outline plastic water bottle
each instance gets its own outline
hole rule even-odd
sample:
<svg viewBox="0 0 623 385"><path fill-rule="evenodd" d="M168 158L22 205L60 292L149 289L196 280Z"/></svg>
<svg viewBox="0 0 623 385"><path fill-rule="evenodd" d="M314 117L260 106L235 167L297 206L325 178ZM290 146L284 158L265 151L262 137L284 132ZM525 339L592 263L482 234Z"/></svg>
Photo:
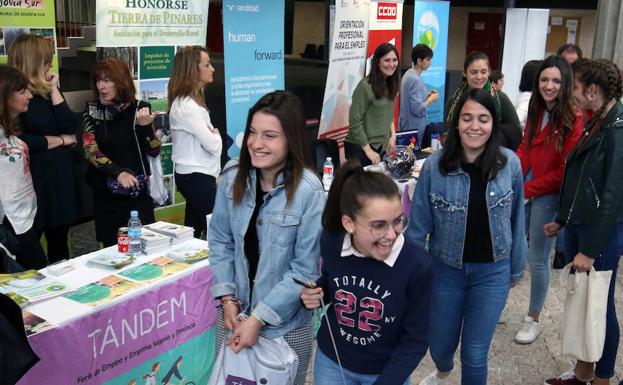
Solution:
<svg viewBox="0 0 623 385"><path fill-rule="evenodd" d="M440 139L440 135L439 133L435 133L431 135L431 145L432 151L436 151L441 149L442 147Z"/></svg>
<svg viewBox="0 0 623 385"><path fill-rule="evenodd" d="M128 251L130 255L136 256L140 254L142 250L141 241L141 236L142 224L138 216L138 212L134 210L129 214L131 214L130 218L128 222L128 232L129 244Z"/></svg>
<svg viewBox="0 0 623 385"><path fill-rule="evenodd" d="M323 176L322 180L325 191L329 191L331 184L333 180L334 168L331 157L327 157L325 163L324 161L323 170Z"/></svg>

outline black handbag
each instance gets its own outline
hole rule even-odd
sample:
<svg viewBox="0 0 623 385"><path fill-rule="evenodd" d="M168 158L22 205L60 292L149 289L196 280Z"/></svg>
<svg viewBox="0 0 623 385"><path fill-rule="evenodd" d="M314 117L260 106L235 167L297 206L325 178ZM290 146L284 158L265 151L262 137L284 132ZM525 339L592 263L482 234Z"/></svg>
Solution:
<svg viewBox="0 0 623 385"><path fill-rule="evenodd" d="M143 173L134 175L134 177L138 180L139 186L129 188L123 187L114 177L108 177L106 185L111 194L118 197L125 197L138 198L145 189L148 188L149 175L147 174L143 159L139 142L135 129L136 123L136 113L139 107L139 102L137 105L134 116L132 129L134 136Z"/></svg>

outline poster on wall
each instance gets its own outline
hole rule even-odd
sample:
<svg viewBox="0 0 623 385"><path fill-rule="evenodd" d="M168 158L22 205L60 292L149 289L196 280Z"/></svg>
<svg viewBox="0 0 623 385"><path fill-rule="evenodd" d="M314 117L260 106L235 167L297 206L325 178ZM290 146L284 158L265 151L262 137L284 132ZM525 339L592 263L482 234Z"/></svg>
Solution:
<svg viewBox="0 0 623 385"><path fill-rule="evenodd" d="M261 96L273 91L285 88L284 71L284 0L261 1L257 0L223 0L223 30L225 73L226 121L228 134L234 139L228 151L231 157L239 156L242 140L249 110Z"/></svg>
<svg viewBox="0 0 623 385"><path fill-rule="evenodd" d="M22 34L32 34L42 36L51 41L55 47L55 51L51 71L58 73L58 56L56 53L56 37L54 0L16 0L12 1L0 1L0 63L6 63L8 50L17 37Z"/></svg>
<svg viewBox="0 0 623 385"><path fill-rule="evenodd" d="M433 51L433 58L430 66L428 70L422 73L422 78L425 84L426 90L436 90L439 94L439 100L428 107L428 122L443 122L444 118L443 114L445 99L445 88L446 66L448 39L449 17L449 7L450 3L447 1L426 1L416 0L414 6L413 46L420 43L428 45Z"/></svg>
<svg viewBox="0 0 623 385"><path fill-rule="evenodd" d="M185 200L175 187L174 178L174 166L172 160L171 134L166 113L168 104L167 88L176 50L184 46L193 45L205 46L209 4L209 0L161 1L150 2L118 0L96 0L96 33L97 59L118 58L128 64L137 89L137 98L150 103L152 111L159 112L154 121L154 126L157 135L162 142L160 155L163 168L164 185L168 192L169 198L164 204L157 207L155 211L156 219L176 223L183 223L184 217Z"/></svg>
<svg viewBox="0 0 623 385"><path fill-rule="evenodd" d="M337 140L341 146L349 130L349 111L353 92L359 81L363 78L367 52L369 15L370 4L369 0L339 0L336 5L333 39L330 49L328 73L319 128L319 138L327 138Z"/></svg>
<svg viewBox="0 0 623 385"><path fill-rule="evenodd" d="M28 341L40 360L17 384L22 385L57 385L80 384L89 385L206 384L215 358L215 345L217 304L210 292L212 277L211 270L206 266L190 274L155 288L146 290L134 297L108 306L77 319L30 336ZM102 286L79 299L86 306L110 295L112 290Z"/></svg>
<svg viewBox="0 0 623 385"><path fill-rule="evenodd" d="M402 0L396 0L382 1L374 0L370 2L370 12L366 69L366 76L370 71L370 62L375 51L378 46L383 43L390 43L394 45L399 53L401 52L401 43L403 8L403 4Z"/></svg>

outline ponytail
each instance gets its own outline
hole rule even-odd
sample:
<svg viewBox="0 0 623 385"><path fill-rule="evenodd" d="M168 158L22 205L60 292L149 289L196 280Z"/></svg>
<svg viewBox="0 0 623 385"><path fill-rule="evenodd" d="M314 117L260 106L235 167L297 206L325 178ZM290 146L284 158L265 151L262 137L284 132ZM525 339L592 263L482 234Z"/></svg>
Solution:
<svg viewBox="0 0 623 385"><path fill-rule="evenodd" d="M345 233L341 218L344 214L354 219L358 215L363 207L363 199L370 198L401 199L400 193L396 184L392 179L381 173L369 171L365 171L357 160L351 160L341 166L337 172L330 188L322 218L322 222L324 229L334 233Z"/></svg>

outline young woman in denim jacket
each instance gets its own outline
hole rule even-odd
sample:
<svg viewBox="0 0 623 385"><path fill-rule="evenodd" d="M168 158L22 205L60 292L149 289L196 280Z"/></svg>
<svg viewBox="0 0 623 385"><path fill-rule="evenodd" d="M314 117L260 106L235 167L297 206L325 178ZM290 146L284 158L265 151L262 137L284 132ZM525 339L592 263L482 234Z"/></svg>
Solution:
<svg viewBox="0 0 623 385"><path fill-rule="evenodd" d="M516 153L520 159L524 176L524 197L529 201L525 204L529 247L528 258L531 274L530 302L528 312L514 338L517 343L530 344L539 336L541 329L539 317L544 305L548 291L550 276L549 257L555 239L545 237L543 226L554 219L556 214L565 161L579 139L583 124L582 115L574 106L572 101L573 79L571 68L564 58L552 55L543 61L540 65L533 83L533 92L531 98L523 141Z"/></svg>
<svg viewBox="0 0 623 385"><path fill-rule="evenodd" d="M425 162L415 190L411 212L411 223L407 231L407 237L423 248L427 244L433 259L434 278L432 296L430 353L438 371L421 380L420 385L444 384L454 366L453 355L461 339L462 385L485 385L487 381L487 355L495 330L497 321L506 301L510 286L522 277L527 249L525 231L522 172L519 160L513 152L498 145L499 128L494 100L488 91L473 88L464 94L459 101L443 150L435 153Z"/></svg>
<svg viewBox="0 0 623 385"><path fill-rule="evenodd" d="M587 60L574 67L575 79L574 95L577 107L593 115L588 121L577 145L567 159L561 192L558 214L554 222L546 224L544 228L546 235L552 236L564 226L565 230L564 237L565 254L568 258L573 257L573 266L576 272L587 272L593 267L598 271L612 270L607 303L605 344L601 358L597 363L578 361L574 369L547 380L544 384L557 385L568 385L587 384L600 385L609 384L610 378L614 376L614 368L619 342L619 327L615 309L614 294L619 258L623 251L623 201L620 196L623 189L623 105L620 100L623 95L623 81L620 70L613 62L605 60Z"/></svg>
<svg viewBox="0 0 623 385"><path fill-rule="evenodd" d="M312 344L311 312L304 308L299 298L300 288L292 279L316 280L319 276L319 241L321 226L321 216L325 200L324 190L320 180L310 167L311 159L305 139L305 125L300 101L292 93L277 90L264 96L250 109L239 160L229 162L222 173L208 234L213 281L212 294L222 302L224 327L234 332L228 342L235 353L256 343L259 335L269 338L284 337L300 358L295 384L304 384ZM242 313L250 316L244 320L238 316Z"/></svg>

